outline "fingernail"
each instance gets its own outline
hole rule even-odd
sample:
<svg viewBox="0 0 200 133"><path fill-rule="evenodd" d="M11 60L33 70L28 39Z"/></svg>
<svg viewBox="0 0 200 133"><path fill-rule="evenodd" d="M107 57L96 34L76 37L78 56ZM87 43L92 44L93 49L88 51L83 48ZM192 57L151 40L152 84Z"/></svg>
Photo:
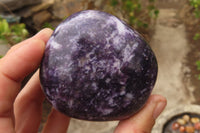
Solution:
<svg viewBox="0 0 200 133"><path fill-rule="evenodd" d="M153 115L154 119L158 119L156 118L161 114L164 109L166 105L166 102L162 101L158 103L157 103L156 107L155 107Z"/></svg>
<svg viewBox="0 0 200 133"><path fill-rule="evenodd" d="M39 32L45 34L46 34L50 36L53 32L53 30L49 28L44 28L46 29L43 29Z"/></svg>
<svg viewBox="0 0 200 133"><path fill-rule="evenodd" d="M52 34L53 32L54 31L48 28L46 28L40 31L34 36L33 37L33 38L37 38L41 40L44 40L45 44L46 43Z"/></svg>

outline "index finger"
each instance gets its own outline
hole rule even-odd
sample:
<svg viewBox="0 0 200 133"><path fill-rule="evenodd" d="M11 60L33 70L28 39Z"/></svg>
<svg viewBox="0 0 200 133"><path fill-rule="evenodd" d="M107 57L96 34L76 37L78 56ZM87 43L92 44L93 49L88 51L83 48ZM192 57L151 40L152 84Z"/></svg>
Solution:
<svg viewBox="0 0 200 133"><path fill-rule="evenodd" d="M46 42L52 33L52 30L48 29L43 30L33 37L15 46L15 48L11 49L9 53L4 57L0 60L0 131L7 132L14 130L13 113L13 103L18 93L21 86L21 82L24 78L27 75L36 69L39 65L41 61L44 51Z"/></svg>

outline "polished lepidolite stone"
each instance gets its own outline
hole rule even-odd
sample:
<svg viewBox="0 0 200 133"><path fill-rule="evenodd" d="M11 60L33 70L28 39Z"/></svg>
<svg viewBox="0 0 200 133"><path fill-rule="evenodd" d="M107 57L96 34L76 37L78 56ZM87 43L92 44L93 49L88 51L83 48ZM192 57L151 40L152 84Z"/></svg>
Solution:
<svg viewBox="0 0 200 133"><path fill-rule="evenodd" d="M139 111L143 107L149 96L155 83L157 75L157 62L153 52L149 46L139 34L128 26L122 21L116 17L107 13L99 11L87 10L73 14L69 17L57 27L46 45L45 53L41 64L40 77L42 87L47 98L56 109L68 116L80 119L102 121L125 119Z"/></svg>

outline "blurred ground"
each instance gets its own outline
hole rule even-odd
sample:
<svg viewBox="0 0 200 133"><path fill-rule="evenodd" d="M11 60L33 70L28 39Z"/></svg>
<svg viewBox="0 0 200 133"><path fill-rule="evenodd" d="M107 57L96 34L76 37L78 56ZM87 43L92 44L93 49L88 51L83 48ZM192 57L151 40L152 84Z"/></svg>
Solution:
<svg viewBox="0 0 200 133"><path fill-rule="evenodd" d="M8 50L9 50L10 46L9 45L5 45L3 41L2 43L0 40L0 55L5 55Z"/></svg>
<svg viewBox="0 0 200 133"><path fill-rule="evenodd" d="M200 46L197 42L196 45L193 39L192 39L195 32L194 27L194 22L191 13L189 16L187 15L191 9L187 6L185 6L183 1L174 0L173 7L168 4L161 4L160 14L157 20L157 23L155 27L155 33L150 43L157 57L158 61L159 68L158 79L154 89L153 93L160 94L167 98L168 104L164 112L166 112L171 109L173 109L181 105L186 106L190 104L200 104L200 90L199 85L200 81L196 78L197 71L195 63L199 58L199 52ZM162 113L160 118L163 118ZM154 132L157 130L155 129L152 131ZM176 5L178 5L176 9Z"/></svg>
<svg viewBox="0 0 200 133"><path fill-rule="evenodd" d="M196 100L195 99L193 95L194 87L190 85L183 81L184 76L184 70L189 71L190 71L188 67L183 65L185 58L190 50L190 45L187 39L185 29L185 25L182 23L177 14L177 9L160 9L160 14L157 20L157 24L155 28L155 34L152 39L150 43L154 52L155 52L158 62L159 69L157 82L153 92L154 93L160 94L166 97L168 101L168 105L166 109L176 107L176 105L181 104L188 104L192 103Z"/></svg>

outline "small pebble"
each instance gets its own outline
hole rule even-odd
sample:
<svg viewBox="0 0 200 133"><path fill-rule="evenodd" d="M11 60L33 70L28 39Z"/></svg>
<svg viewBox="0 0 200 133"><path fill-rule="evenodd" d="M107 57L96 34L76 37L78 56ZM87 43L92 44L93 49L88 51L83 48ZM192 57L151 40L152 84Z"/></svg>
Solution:
<svg viewBox="0 0 200 133"><path fill-rule="evenodd" d="M179 131L182 133L184 133L186 130L187 129L183 126L180 126Z"/></svg>
<svg viewBox="0 0 200 133"><path fill-rule="evenodd" d="M186 126L186 129L185 129L187 133L194 133L195 130L193 126Z"/></svg>
<svg viewBox="0 0 200 133"><path fill-rule="evenodd" d="M186 123L187 122L183 119L179 118L178 120L177 118L177 123L179 123L181 125L185 125Z"/></svg>
<svg viewBox="0 0 200 133"><path fill-rule="evenodd" d="M191 122L194 124L200 122L200 119L196 117L192 117L194 118L191 118Z"/></svg>
<svg viewBox="0 0 200 133"><path fill-rule="evenodd" d="M175 130L179 129L180 125L180 124L176 122L172 124L172 129Z"/></svg>
<svg viewBox="0 0 200 133"><path fill-rule="evenodd" d="M190 118L190 116L189 115L185 115L182 117L184 121L185 120L187 122L189 122Z"/></svg>
<svg viewBox="0 0 200 133"><path fill-rule="evenodd" d="M170 124L171 126L171 130L169 129L170 127L168 126L166 131L170 131L167 133L200 133L200 117L198 116L185 114L183 115L182 115L176 118L177 119Z"/></svg>
<svg viewBox="0 0 200 133"><path fill-rule="evenodd" d="M200 130L200 122L199 122L195 124L194 127L196 130Z"/></svg>

